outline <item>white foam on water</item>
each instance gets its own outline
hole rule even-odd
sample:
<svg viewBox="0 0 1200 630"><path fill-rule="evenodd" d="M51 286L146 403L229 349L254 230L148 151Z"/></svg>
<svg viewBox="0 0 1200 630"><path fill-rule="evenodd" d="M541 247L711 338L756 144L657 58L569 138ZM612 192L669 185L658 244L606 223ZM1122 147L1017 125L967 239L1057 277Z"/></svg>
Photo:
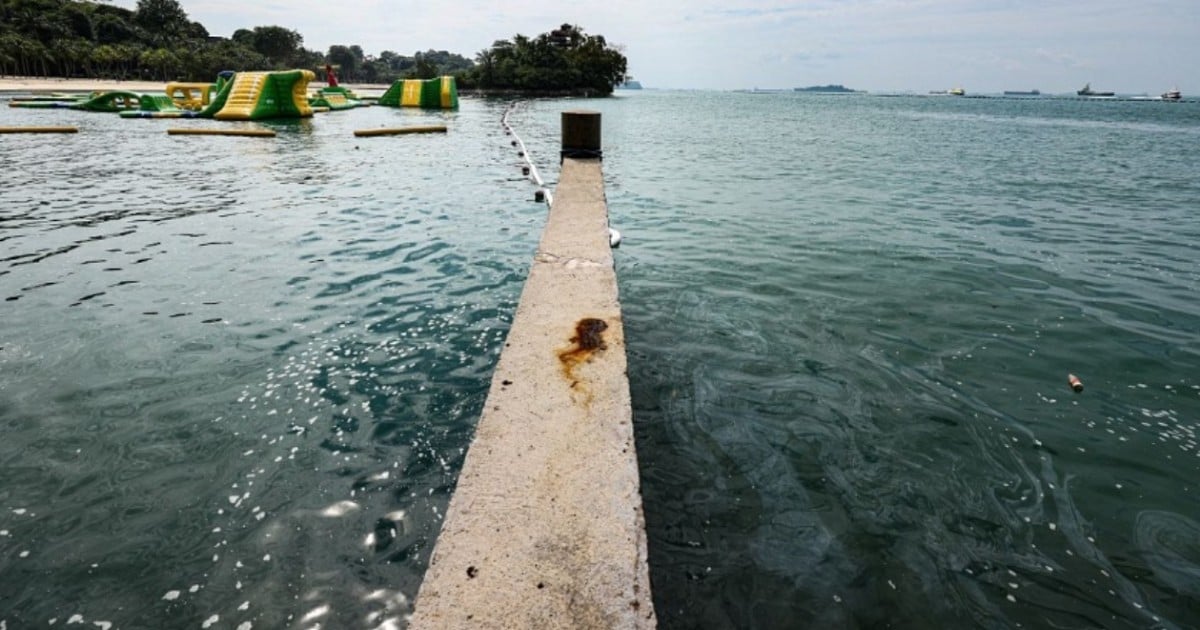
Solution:
<svg viewBox="0 0 1200 630"><path fill-rule="evenodd" d="M322 516L329 517L341 517L353 511L360 509L359 505L352 501L344 500L336 503L326 508L321 512Z"/></svg>
<svg viewBox="0 0 1200 630"><path fill-rule="evenodd" d="M330 605L324 604L312 609L303 616L300 623L306 623L319 618L327 614L330 610Z"/></svg>
<svg viewBox="0 0 1200 630"><path fill-rule="evenodd" d="M171 601L176 600L182 595L181 591L177 590L171 590L163 595L162 600Z"/></svg>
<svg viewBox="0 0 1200 630"><path fill-rule="evenodd" d="M202 624L202 628L206 629L217 623L219 620L219 615L213 614L205 620Z"/></svg>

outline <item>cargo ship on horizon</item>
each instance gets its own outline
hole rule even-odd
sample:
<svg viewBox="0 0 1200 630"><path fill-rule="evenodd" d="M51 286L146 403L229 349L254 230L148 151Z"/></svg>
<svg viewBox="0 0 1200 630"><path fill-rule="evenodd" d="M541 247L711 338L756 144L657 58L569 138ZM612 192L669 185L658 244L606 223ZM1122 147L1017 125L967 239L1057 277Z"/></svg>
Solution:
<svg viewBox="0 0 1200 630"><path fill-rule="evenodd" d="M1109 91L1093 91L1090 87L1090 83L1086 83L1085 86L1077 91L1077 96L1094 96L1107 97L1114 96L1116 93Z"/></svg>

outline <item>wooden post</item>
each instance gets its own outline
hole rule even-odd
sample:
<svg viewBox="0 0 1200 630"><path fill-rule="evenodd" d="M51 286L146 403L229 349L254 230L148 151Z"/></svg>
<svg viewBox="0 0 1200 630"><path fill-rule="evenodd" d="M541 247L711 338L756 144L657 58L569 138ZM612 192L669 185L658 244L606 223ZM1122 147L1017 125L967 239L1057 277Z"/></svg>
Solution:
<svg viewBox="0 0 1200 630"><path fill-rule="evenodd" d="M601 114L595 111L585 110L562 111L561 117L562 137L562 147L560 158L569 158L586 159L591 158L602 159L601 126Z"/></svg>

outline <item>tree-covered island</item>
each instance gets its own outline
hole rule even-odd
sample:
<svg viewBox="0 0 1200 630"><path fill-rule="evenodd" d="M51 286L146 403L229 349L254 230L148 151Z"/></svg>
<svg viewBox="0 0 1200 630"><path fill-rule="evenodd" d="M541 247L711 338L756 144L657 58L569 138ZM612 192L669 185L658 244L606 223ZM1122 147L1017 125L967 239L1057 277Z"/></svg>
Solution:
<svg viewBox="0 0 1200 630"><path fill-rule="evenodd" d="M332 65L343 82L387 84L399 79L454 75L461 89L571 94L607 95L625 78L626 58L600 35L587 35L580 27L568 24L532 38L521 35L498 41L472 59L442 50L430 50L407 56L386 49L377 55L367 55L359 45L334 45L324 52L305 49L302 34L277 24L239 29L228 38L210 35L203 25L190 19L178 0L139 0L134 10L89 0L0 0L0 75L173 81L211 81L221 70L258 70L311 69L323 78L325 64Z"/></svg>

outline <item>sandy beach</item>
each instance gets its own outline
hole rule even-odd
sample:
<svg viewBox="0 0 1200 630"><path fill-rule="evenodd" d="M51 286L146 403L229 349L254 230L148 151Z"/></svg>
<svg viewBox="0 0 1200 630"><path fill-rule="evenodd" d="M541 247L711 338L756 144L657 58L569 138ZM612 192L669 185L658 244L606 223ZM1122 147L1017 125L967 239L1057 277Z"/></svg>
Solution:
<svg viewBox="0 0 1200 630"><path fill-rule="evenodd" d="M0 77L0 92L38 93L49 92L88 92L102 90L125 90L138 92L164 91L166 82L142 81L126 81L95 79L76 79L21 77L7 77Z"/></svg>
<svg viewBox="0 0 1200 630"><path fill-rule="evenodd" d="M20 93L89 92L104 90L124 90L134 92L163 92L167 82L131 80L77 79L2 76L0 80L0 93ZM340 84L350 89L370 92L374 90L382 91L387 89L389 85L361 84ZM310 89L319 89L327 86L325 82L314 81L309 84Z"/></svg>

